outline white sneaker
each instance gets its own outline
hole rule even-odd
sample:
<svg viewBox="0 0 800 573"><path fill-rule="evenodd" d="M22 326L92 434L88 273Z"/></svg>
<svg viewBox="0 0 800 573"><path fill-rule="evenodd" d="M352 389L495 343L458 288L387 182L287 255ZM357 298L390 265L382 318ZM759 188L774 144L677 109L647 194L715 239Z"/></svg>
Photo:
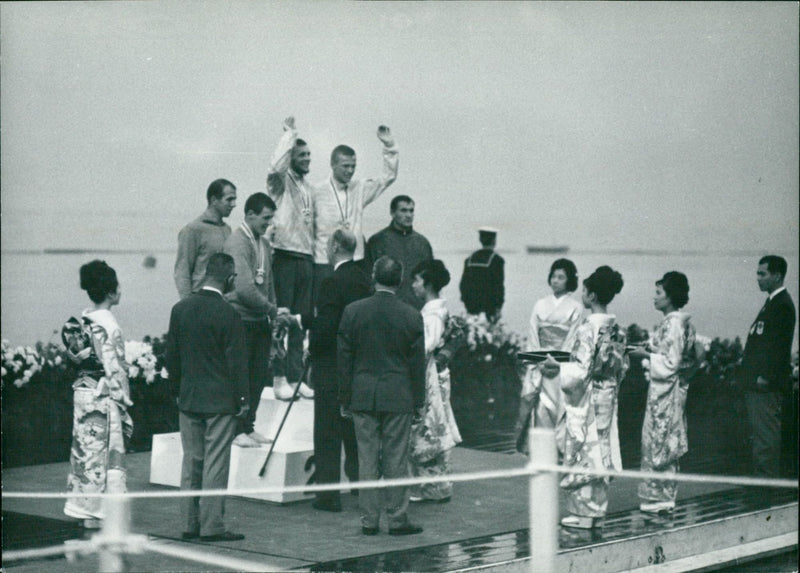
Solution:
<svg viewBox="0 0 800 573"><path fill-rule="evenodd" d="M300 384L299 395L304 398L309 399L314 399L314 390L307 386L305 383L301 382Z"/></svg>
<svg viewBox="0 0 800 573"><path fill-rule="evenodd" d="M570 528L585 529L592 529L598 526L600 522L600 519L591 517L574 515L568 515L561 519L560 522L562 526Z"/></svg>
<svg viewBox="0 0 800 573"><path fill-rule="evenodd" d="M247 436L260 445L269 444L274 440L272 440L255 431L254 431L247 435Z"/></svg>
<svg viewBox="0 0 800 573"><path fill-rule="evenodd" d="M671 501L663 501L661 502L644 502L640 503L640 511L647 513L655 514L666 513L671 513L675 508L675 502Z"/></svg>
<svg viewBox="0 0 800 573"><path fill-rule="evenodd" d="M291 401L294 395L295 386L288 383L286 377L281 376L279 377L275 377L273 381L273 391L275 399L286 401Z"/></svg>
<svg viewBox="0 0 800 573"><path fill-rule="evenodd" d="M259 447L260 444L257 442L247 434L241 432L234 440L232 444L241 447Z"/></svg>

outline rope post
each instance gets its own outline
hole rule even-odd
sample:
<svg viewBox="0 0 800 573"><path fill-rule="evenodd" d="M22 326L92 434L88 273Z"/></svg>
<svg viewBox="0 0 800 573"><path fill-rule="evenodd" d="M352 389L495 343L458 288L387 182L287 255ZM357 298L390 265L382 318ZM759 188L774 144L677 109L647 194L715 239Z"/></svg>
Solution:
<svg viewBox="0 0 800 573"><path fill-rule="evenodd" d="M531 554L530 569L531 573L555 573L555 561L558 549L558 477L557 473L546 471L531 475L529 486L529 542ZM546 465L557 465L555 434L552 429L542 428L531 428L529 434L529 444L530 448L529 467L537 464Z"/></svg>
<svg viewBox="0 0 800 573"><path fill-rule="evenodd" d="M114 573L122 573L126 570L124 556L125 552L124 545L130 533L130 500L122 496L111 496L103 499L103 510L104 516L101 537L102 541L98 547L99 571Z"/></svg>

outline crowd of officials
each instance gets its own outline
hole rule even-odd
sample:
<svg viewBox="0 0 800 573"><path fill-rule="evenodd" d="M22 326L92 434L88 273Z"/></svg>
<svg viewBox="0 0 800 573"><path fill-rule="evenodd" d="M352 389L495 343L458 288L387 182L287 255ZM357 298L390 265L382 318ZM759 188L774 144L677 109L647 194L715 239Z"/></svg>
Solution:
<svg viewBox="0 0 800 573"><path fill-rule="evenodd" d="M366 240L362 222L364 209L396 181L399 153L390 129L382 125L376 133L382 145L383 171L377 178L355 179L356 151L341 144L330 155L331 176L316 185L307 181L312 154L288 117L266 176L266 193L252 193L244 203L244 222L234 230L225 221L237 204L236 186L222 178L208 186L206 210L180 231L174 274L180 300L172 309L167 340L167 369L178 403L183 456L182 489L225 489L232 446L259 447L272 441L254 429L261 391L269 385L278 400L313 399L315 472L317 483L340 483L341 453L345 453L344 469L349 481L414 476L442 476L450 472L450 450L462 440L450 405L449 354L440 351L447 339L448 311L440 293L451 277L426 238L413 229L415 201L403 194L391 199L389 225ZM570 260L555 261L548 279L554 295L536 303L531 319L530 350L562 350L569 354L563 361L550 356L529 368L523 385L521 435L529 424L555 428L564 464L592 468L620 468L616 420L617 389L631 358L647 362L650 387L643 431L642 468L674 474L687 447L684 411L688 374L697 360L694 329L682 308L688 301L688 279L673 270L656 282L654 305L665 317L647 345L631 347L607 307L623 286L621 274L604 265L585 279L580 303L569 295L577 289L577 270ZM68 490L72 492L125 491L123 435L131 429L123 336L110 310L122 295L115 271L101 260L81 267L81 283L94 305L63 328L64 343L81 369L75 387L75 414ZM758 265L758 284L770 296L750 330L741 371L746 387L757 474L776 475L775 434L779 443L781 397L787 381L796 312L785 288L786 260L766 256ZM466 259L459 287L467 312L498 320L504 299L504 260L495 250L497 231L484 227L478 232L482 247ZM360 491L361 533L376 535L384 511L391 535L416 534L423 528L408 519L408 502L448 502L453 485L442 481L408 488ZM595 527L607 510L607 479L570 474L560 480L568 499L565 527ZM245 537L224 527L224 497L184 498L182 538L232 542ZM677 489L670 479L644 482L639 489L642 511L672 511ZM96 499L75 497L66 502L65 512L94 527L103 516ZM319 511L342 512L339 492L318 492L312 506Z"/></svg>

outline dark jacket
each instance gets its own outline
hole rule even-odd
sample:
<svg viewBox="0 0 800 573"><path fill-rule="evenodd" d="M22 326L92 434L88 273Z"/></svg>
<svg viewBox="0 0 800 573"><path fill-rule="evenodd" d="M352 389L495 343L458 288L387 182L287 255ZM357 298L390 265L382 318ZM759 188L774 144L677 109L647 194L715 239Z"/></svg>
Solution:
<svg viewBox="0 0 800 573"><path fill-rule="evenodd" d="M247 358L244 328L240 315L216 292L202 289L174 305L171 314L166 343L166 360L172 394L179 397L179 409L184 412L214 414L235 414L241 406L249 401Z"/></svg>
<svg viewBox="0 0 800 573"><path fill-rule="evenodd" d="M468 313L477 314L484 312L488 316L496 314L502 307L504 303L504 259L492 249L483 248L475 252L465 260L464 268L460 284L461 299Z"/></svg>
<svg viewBox="0 0 800 573"><path fill-rule="evenodd" d="M303 316L303 325L310 329L309 338L309 351L313 366L312 371L315 386L336 384L336 365L337 335L342 314L346 306L355 301L370 296L373 291L370 278L363 272L359 264L352 261L348 261L341 264L332 275L322 281L317 306L317 315L309 322L308 317Z"/></svg>
<svg viewBox="0 0 800 573"><path fill-rule="evenodd" d="M379 291L370 297L353 303L345 308L339 328L338 343L339 401L353 411L362 412L379 412L412 413L424 405L425 393L425 357L423 320L420 313L391 293Z"/></svg>
<svg viewBox="0 0 800 573"><path fill-rule="evenodd" d="M425 260L429 260L433 258L432 248L428 240L421 234L411 229L403 232L392 224L373 235L368 241L365 254L366 267L370 272L375 261L382 256L387 255L403 264L403 276L397 294L402 300L418 309L422 308L424 302L415 296L411 287L413 280L412 272L416 265Z"/></svg>
<svg viewBox="0 0 800 573"><path fill-rule="evenodd" d="M765 303L751 327L748 335L741 366L741 381L745 390L757 390L756 380L759 375L769 381L768 391L788 391L791 386L791 352L795 323L795 308L789 293L784 290Z"/></svg>

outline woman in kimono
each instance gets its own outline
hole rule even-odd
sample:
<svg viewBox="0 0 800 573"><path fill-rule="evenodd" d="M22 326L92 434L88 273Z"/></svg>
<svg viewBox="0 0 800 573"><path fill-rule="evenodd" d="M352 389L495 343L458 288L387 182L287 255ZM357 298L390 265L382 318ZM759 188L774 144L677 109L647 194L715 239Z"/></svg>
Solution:
<svg viewBox="0 0 800 573"><path fill-rule="evenodd" d="M549 350L571 351L575 332L580 324L584 307L581 303L569 295L578 288L577 269L572 260L561 258L552 263L548 279L553 294L538 300L534 305L530 320L528 351ZM543 379L539 370L531 366L527 371L523 384L520 416L533 416L532 422L535 427L555 428L559 413L563 411L561 391L553 380ZM520 420L520 427L527 427L529 420Z"/></svg>
<svg viewBox="0 0 800 573"><path fill-rule="evenodd" d="M679 458L688 451L687 427L685 409L689 381L688 376L696 364L695 343L695 330L690 321L690 315L679 310L687 304L689 288L687 277L680 272L672 271L665 274L662 279L656 282L654 305L665 317L655 329L647 346L630 351L629 357L649 361L649 386L642 435L641 470L676 474L679 469ZM670 512L674 510L677 492L677 483L672 480L646 480L639 485L640 511L651 513Z"/></svg>
<svg viewBox="0 0 800 573"><path fill-rule="evenodd" d="M558 444L564 465L590 469L611 469L615 467L613 451L619 451L619 443L615 443L616 407L618 387L627 369L624 332L616 323L615 316L607 313L607 306L623 286L622 275L607 266L601 266L583 282L582 303L592 312L577 329L570 362L561 365L550 356L540 367L545 378L556 377L564 396L564 413L559 420L556 430ZM567 494L566 505L569 515L561 519L562 526L588 529L596 526L607 511L609 478L582 474L566 474L559 483Z"/></svg>
<svg viewBox="0 0 800 573"><path fill-rule="evenodd" d="M426 302L420 312L423 318L426 359L426 395L423 415L420 421L412 425L410 455L412 475L416 477L445 475L450 473L450 452L455 445L462 441L450 403L450 371L445 368L441 373L437 370L436 353L445 343L444 338L448 317L445 301L439 294L441 289L449 283L450 276L442 261L434 259L421 262L412 271L412 288L415 295ZM418 485L411 488L409 501L418 502L422 501L444 503L451 499L453 483L444 482Z"/></svg>
<svg viewBox="0 0 800 573"><path fill-rule="evenodd" d="M115 271L103 261L95 260L82 266L80 270L80 284L94 305L83 312L81 319L71 318L62 328L62 338L69 356L78 364L78 375L73 385L74 395L73 435L70 458L71 470L66 488L69 493L124 493L126 489L126 476L123 464L125 450L123 435L131 436L132 422L126 410L131 404L122 332L110 308L119 303L121 292ZM83 521L85 527L98 528L103 517L102 499L87 497L69 497L64 508L65 514Z"/></svg>

